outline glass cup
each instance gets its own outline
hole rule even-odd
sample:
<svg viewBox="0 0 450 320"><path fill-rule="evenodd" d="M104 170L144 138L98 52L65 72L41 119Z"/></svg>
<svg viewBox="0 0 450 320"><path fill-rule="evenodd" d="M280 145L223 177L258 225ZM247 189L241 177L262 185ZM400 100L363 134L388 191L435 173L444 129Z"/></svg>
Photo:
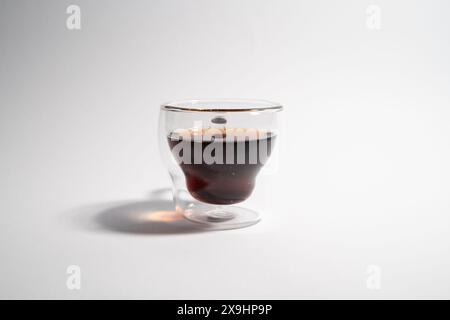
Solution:
<svg viewBox="0 0 450 320"><path fill-rule="evenodd" d="M257 176L266 163L274 149L275 143L278 139L281 105L276 103L259 100L187 100L167 103L161 106L159 125L159 135L161 154L170 174L173 184L173 194L177 212L181 213L187 219L210 229L233 229L252 225L260 221L260 215L255 211L245 207L245 202L251 195L255 187Z"/></svg>

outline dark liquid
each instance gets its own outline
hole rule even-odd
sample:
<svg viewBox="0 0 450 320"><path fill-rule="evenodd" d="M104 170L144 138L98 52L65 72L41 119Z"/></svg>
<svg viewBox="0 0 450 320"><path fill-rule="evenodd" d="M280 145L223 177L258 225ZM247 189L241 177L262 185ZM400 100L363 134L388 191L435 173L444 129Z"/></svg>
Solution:
<svg viewBox="0 0 450 320"><path fill-rule="evenodd" d="M238 203L247 199L251 194L255 185L255 179L258 173L270 154L274 144L275 136L270 134L262 138L257 138L242 140L228 141L224 139L216 139L213 137L206 141L195 141L191 138L179 137L172 134L168 137L169 146L172 149L180 143L186 148L190 148L190 163L182 162L180 166L186 178L187 188L190 193L195 199L209 204L226 205ZM221 163L207 164L203 158L199 159L201 163L195 163L194 154L195 150L201 150L202 154L208 146L217 147L221 143L222 156L219 155L216 159L222 159ZM234 148L234 153L227 158L227 149ZM183 157L183 150L178 155ZM261 147L262 151L263 155L259 155ZM268 146L262 147L263 142ZM215 151L211 153L215 157Z"/></svg>

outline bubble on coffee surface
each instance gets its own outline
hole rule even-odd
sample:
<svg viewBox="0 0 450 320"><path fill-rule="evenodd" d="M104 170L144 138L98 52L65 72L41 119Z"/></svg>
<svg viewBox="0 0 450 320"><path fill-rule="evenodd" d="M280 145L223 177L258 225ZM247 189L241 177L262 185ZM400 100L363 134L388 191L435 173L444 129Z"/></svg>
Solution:
<svg viewBox="0 0 450 320"><path fill-rule="evenodd" d="M211 122L214 124L226 124L227 122L227 120L222 116L218 116L211 119Z"/></svg>

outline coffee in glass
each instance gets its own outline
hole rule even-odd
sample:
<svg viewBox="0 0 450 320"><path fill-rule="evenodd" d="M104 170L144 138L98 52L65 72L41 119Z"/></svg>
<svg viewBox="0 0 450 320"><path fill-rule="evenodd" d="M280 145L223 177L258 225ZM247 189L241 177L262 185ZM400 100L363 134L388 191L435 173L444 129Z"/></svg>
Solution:
<svg viewBox="0 0 450 320"><path fill-rule="evenodd" d="M274 150L275 142L279 140L279 125L282 108L280 104L259 100L189 100L167 103L161 106L160 121L160 147L163 158L172 179L176 209L187 219L212 229L229 229L249 226L261 220L259 213L246 207L249 199L257 186L257 177Z"/></svg>
<svg viewBox="0 0 450 320"><path fill-rule="evenodd" d="M185 129L172 132L168 137L168 142L186 178L187 189L194 198L200 201L211 204L226 205L236 204L245 200L250 196L255 186L255 179L258 173L269 157L276 138L271 132L265 132L253 129L237 128L231 128L221 129L213 128L204 130ZM190 153L187 157L185 152Z"/></svg>

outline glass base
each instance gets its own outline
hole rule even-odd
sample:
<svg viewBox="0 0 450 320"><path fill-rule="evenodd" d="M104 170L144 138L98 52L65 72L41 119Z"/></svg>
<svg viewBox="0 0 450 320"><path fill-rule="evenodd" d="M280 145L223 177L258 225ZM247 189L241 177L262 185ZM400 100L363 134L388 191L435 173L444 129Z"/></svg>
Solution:
<svg viewBox="0 0 450 320"><path fill-rule="evenodd" d="M255 211L241 207L229 206L217 206L216 208L209 206L207 207L201 207L191 208L184 211L184 215L187 220L200 224L206 228L214 230L221 230L242 228L257 224L260 220L260 215Z"/></svg>

